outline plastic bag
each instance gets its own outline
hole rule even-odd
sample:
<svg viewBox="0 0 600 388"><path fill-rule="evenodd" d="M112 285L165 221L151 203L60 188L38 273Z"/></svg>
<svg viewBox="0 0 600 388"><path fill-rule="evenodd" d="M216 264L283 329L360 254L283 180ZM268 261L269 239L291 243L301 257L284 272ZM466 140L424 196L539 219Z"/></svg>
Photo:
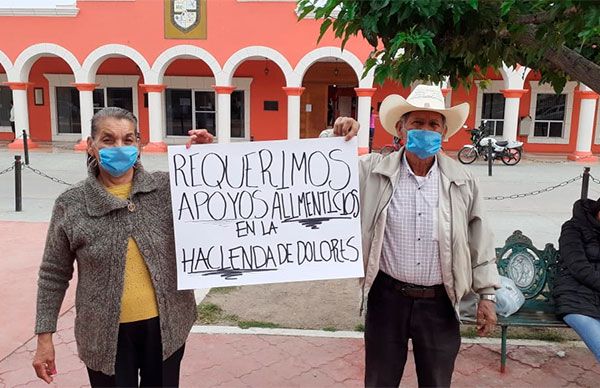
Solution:
<svg viewBox="0 0 600 388"><path fill-rule="evenodd" d="M507 317L513 314L521 308L525 301L525 297L520 290L515 284L513 280L507 277L500 276L501 288L495 291L496 297L496 314ZM479 302L479 296L471 291L461 299L459 309L461 318L466 321L474 321L476 318L477 303Z"/></svg>
<svg viewBox="0 0 600 388"><path fill-rule="evenodd" d="M496 313L502 316L507 317L513 314L519 310L525 302L525 298L523 294L515 284L513 280L507 277L500 276L501 284L501 288L496 291Z"/></svg>

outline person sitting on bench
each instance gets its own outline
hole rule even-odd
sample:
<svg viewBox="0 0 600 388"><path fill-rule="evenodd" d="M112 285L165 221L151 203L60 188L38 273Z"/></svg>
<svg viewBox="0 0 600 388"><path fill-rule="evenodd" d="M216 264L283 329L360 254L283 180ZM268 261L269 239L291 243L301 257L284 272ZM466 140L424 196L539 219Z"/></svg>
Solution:
<svg viewBox="0 0 600 388"><path fill-rule="evenodd" d="M572 218L563 224L559 241L560 257L557 264L557 273L553 293L557 315L573 328L600 362L600 200L581 199L574 203Z"/></svg>

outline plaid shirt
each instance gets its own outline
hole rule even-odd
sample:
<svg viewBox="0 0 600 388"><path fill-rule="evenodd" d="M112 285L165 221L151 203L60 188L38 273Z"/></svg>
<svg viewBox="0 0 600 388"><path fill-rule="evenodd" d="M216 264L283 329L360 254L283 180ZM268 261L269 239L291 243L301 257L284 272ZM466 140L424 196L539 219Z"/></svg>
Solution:
<svg viewBox="0 0 600 388"><path fill-rule="evenodd" d="M410 167L404 154L397 184L387 211L387 220L384 237L380 267L382 271L398 280L408 283L426 286L442 284L441 264L439 256L438 229L439 172L436 159L425 177L416 176Z"/></svg>

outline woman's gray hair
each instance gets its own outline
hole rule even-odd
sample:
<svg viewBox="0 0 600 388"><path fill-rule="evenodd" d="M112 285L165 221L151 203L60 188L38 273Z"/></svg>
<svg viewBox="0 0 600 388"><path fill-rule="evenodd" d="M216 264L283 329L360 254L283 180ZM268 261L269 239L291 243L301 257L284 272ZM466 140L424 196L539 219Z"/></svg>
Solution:
<svg viewBox="0 0 600 388"><path fill-rule="evenodd" d="M119 120L126 120L130 122L134 125L134 129L136 137L139 137L138 128L138 121L134 114L125 109L117 107L106 107L99 111L94 114L91 121L91 137L94 139L99 131L99 126L102 121L106 119L111 118Z"/></svg>

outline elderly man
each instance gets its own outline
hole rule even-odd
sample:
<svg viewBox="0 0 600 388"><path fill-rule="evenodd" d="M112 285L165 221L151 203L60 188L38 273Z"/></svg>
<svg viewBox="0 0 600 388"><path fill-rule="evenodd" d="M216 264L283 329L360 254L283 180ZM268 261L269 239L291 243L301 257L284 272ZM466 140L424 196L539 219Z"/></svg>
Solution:
<svg viewBox="0 0 600 388"><path fill-rule="evenodd" d="M462 127L470 109L467 102L446 110L440 87L418 85L406 100L398 95L390 95L383 101L379 112L382 125L390 134L406 139L406 147L391 155L369 154L360 159L360 182L362 235L365 277L362 281L363 299L368 294L365 333L366 361L365 386L370 387L398 386L406 363L409 337L412 342L419 386L449 386L460 345L458 306L461 299L472 290L480 295L477 313L477 330L479 335L486 335L496 326L495 291L499 284L491 233L486 224L478 185L474 177L460 165L440 151L443 137L450 137ZM351 138L358 133L358 123L350 118L337 118L333 131L335 135Z"/></svg>

